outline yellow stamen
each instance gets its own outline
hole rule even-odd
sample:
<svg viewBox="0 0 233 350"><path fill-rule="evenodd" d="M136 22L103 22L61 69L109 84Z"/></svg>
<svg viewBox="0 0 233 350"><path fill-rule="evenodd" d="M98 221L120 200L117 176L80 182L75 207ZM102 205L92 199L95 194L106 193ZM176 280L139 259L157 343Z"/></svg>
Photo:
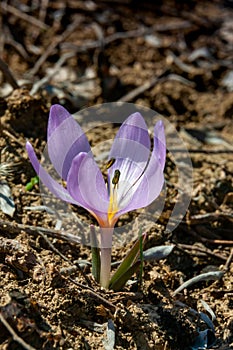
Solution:
<svg viewBox="0 0 233 350"><path fill-rule="evenodd" d="M112 181L113 186L110 185L110 195L108 213L108 218L110 222L118 211L117 194L117 186L119 181L120 175L120 171L117 169L116 169L113 176Z"/></svg>
<svg viewBox="0 0 233 350"><path fill-rule="evenodd" d="M113 193L110 197L109 204L108 213L108 217L110 223L111 221L115 215L118 209L117 207L117 203L116 198L115 190L114 188Z"/></svg>
<svg viewBox="0 0 233 350"><path fill-rule="evenodd" d="M112 184L116 186L118 184L120 176L120 172L117 168L114 173L114 176L112 180Z"/></svg>
<svg viewBox="0 0 233 350"><path fill-rule="evenodd" d="M109 169L115 162L115 158L111 158L107 163L106 165L106 169Z"/></svg>

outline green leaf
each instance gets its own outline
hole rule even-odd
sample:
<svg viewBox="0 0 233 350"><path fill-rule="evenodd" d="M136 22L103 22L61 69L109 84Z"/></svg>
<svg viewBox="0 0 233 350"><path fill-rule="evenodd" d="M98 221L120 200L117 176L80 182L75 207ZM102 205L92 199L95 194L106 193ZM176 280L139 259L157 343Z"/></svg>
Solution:
<svg viewBox="0 0 233 350"><path fill-rule="evenodd" d="M138 261L134 264L126 271L116 280L110 285L110 288L114 290L116 292L121 290L129 279L130 279L135 272L137 272L140 266L141 262L139 261Z"/></svg>
<svg viewBox="0 0 233 350"><path fill-rule="evenodd" d="M140 287L142 285L143 271L144 262L143 255L143 243L142 230L140 227L139 234L139 245L140 257L139 255L140 261L140 268L139 275L138 280L139 278L139 283Z"/></svg>
<svg viewBox="0 0 233 350"><path fill-rule="evenodd" d="M142 243L140 243L141 238L137 239L137 240L126 256L121 263L113 275L110 281L110 289L114 283L123 275L124 275L129 268L136 262L137 262L140 252L140 244L144 244L146 238L146 234L142 234Z"/></svg>
<svg viewBox="0 0 233 350"><path fill-rule="evenodd" d="M28 191L32 190L36 183L37 185L39 182L39 178L40 177L36 176L30 179L32 180L28 183L27 183L25 187L26 191Z"/></svg>

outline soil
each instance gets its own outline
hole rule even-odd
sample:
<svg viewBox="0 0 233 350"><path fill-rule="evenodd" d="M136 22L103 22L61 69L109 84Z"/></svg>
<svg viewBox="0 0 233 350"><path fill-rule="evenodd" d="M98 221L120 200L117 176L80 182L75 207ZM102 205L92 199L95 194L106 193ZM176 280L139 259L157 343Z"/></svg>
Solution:
<svg viewBox="0 0 233 350"><path fill-rule="evenodd" d="M0 79L1 157L1 189L4 183L9 186L15 207L14 214L0 210L0 349L167 349L233 349L233 236L232 232L233 212L233 147L232 143L233 125L232 121L233 107L233 16L232 1L171 1L65 1L19 1L1 1ZM25 142L29 139L40 156L46 143L46 131L50 105L59 103L73 113L90 106L115 101L126 101L155 110L172 123L188 147L193 167L193 190L190 205L180 224L169 234L165 232L166 223L177 199L176 170L168 153L165 172L168 188L165 207L157 222L144 219L148 234L145 249L160 245L175 245L172 253L164 260L145 262L142 283L136 274L120 292L102 289L93 279L90 267L91 249L74 241L83 232L79 225L71 226L69 232L74 235L73 239L62 236L55 226L57 222L43 207L38 183L29 190L24 187L36 176L25 150ZM91 146L112 137L118 128L112 123L105 130L98 128L88 134ZM184 281L210 271L223 271L222 277L197 282L178 293L173 293ZM121 247L113 247L112 260L120 261L134 242L130 242ZM89 225L94 220L81 208L72 208L78 218ZM137 213L130 213L122 218L119 224L130 221ZM82 269L73 266L78 260Z"/></svg>

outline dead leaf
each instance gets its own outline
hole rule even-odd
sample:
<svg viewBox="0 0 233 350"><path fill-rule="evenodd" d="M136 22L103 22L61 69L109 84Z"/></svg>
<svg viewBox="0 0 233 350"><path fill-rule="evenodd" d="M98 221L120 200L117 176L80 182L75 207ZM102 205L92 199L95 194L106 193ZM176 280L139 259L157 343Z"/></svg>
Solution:
<svg viewBox="0 0 233 350"><path fill-rule="evenodd" d="M13 198L11 192L10 188L7 183L6 181L0 181L0 209L6 214L11 216L11 218L14 214L15 210L15 206Z"/></svg>

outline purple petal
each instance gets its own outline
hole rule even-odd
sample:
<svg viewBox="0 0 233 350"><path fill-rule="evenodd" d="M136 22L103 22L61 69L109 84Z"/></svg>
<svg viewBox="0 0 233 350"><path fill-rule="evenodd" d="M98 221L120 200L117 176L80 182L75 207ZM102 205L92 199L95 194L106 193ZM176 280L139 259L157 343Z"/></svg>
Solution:
<svg viewBox="0 0 233 350"><path fill-rule="evenodd" d="M93 214L100 224L107 223L109 201L105 182L102 174L95 161L92 156L92 155L82 152L74 158L69 172L67 178L67 188L72 197L83 207Z"/></svg>
<svg viewBox="0 0 233 350"><path fill-rule="evenodd" d="M164 178L163 171L158 161L155 157L152 157L145 173L136 185L129 190L127 194L128 198L125 198L124 200L126 204L124 208L120 209L118 214L119 216L130 211L148 206L150 204L158 197L162 189L164 182ZM122 205L119 206L122 207Z"/></svg>
<svg viewBox="0 0 233 350"><path fill-rule="evenodd" d="M64 201L74 204L79 205L79 203L74 200L70 195L67 190L50 176L47 172L40 164L37 158L33 148L31 144L28 141L26 144L26 149L31 162L33 167L38 175L40 179L47 188L57 197Z"/></svg>
<svg viewBox="0 0 233 350"><path fill-rule="evenodd" d="M159 120L156 124L154 128L154 149L160 162L162 168L164 169L166 158L166 140L165 136L164 125L162 120Z"/></svg>
<svg viewBox="0 0 233 350"><path fill-rule="evenodd" d="M127 158L127 157L136 162L141 159L143 159L141 152L137 153L137 145L139 145L141 151L142 147L143 148L150 151L150 140L147 126L143 118L140 113L136 112L128 117L121 126L114 140L110 153L109 158Z"/></svg>
<svg viewBox="0 0 233 350"><path fill-rule="evenodd" d="M148 206L151 203L158 197L162 189L164 182L164 176L163 172L165 163L166 155L166 150L164 128L162 121L158 121L154 129L154 146L149 163L140 179L132 186L129 188L125 197L126 198L122 197L120 205L120 209L118 213L119 216L125 213L130 211Z"/></svg>
<svg viewBox="0 0 233 350"><path fill-rule="evenodd" d="M136 112L129 116L122 124L118 132L117 133L116 138L125 139L127 139L139 142L139 143L144 145L146 148L150 148L150 140L148 132L148 129L144 119L140 113Z"/></svg>
<svg viewBox="0 0 233 350"><path fill-rule="evenodd" d="M50 109L50 113L48 122L47 133L47 138L51 138L50 137L56 129L61 124L66 120L71 117L70 113L63 107L61 105L55 104L56 105L52 105Z"/></svg>
<svg viewBox="0 0 233 350"><path fill-rule="evenodd" d="M121 181L128 182L129 185L135 182L140 176L146 166L149 158L150 152L150 140L147 127L145 122L141 114L137 112L129 116L126 120L121 126L114 140L110 153L109 158L114 158L115 162L108 172L110 182L114 174L115 170L119 169L121 173L120 178Z"/></svg>
<svg viewBox="0 0 233 350"><path fill-rule="evenodd" d="M76 155L82 152L90 152L90 146L85 134L79 125L72 116L66 109L59 105L53 105L50 110L48 125L48 150L49 156L54 167L60 176L65 180L67 179L67 175L69 171L72 161Z"/></svg>
<svg viewBox="0 0 233 350"><path fill-rule="evenodd" d="M117 186L117 201L120 205L121 208L125 206L129 203L131 195L128 194L132 192L130 189L135 187L132 185L136 184L144 170L146 165L146 163L139 163L134 162L127 158L128 159L117 159L113 166L112 167L111 171L109 171L109 188L114 187L113 183L112 185L112 180L114 176L115 172L116 169L120 170L120 174L119 179Z"/></svg>

